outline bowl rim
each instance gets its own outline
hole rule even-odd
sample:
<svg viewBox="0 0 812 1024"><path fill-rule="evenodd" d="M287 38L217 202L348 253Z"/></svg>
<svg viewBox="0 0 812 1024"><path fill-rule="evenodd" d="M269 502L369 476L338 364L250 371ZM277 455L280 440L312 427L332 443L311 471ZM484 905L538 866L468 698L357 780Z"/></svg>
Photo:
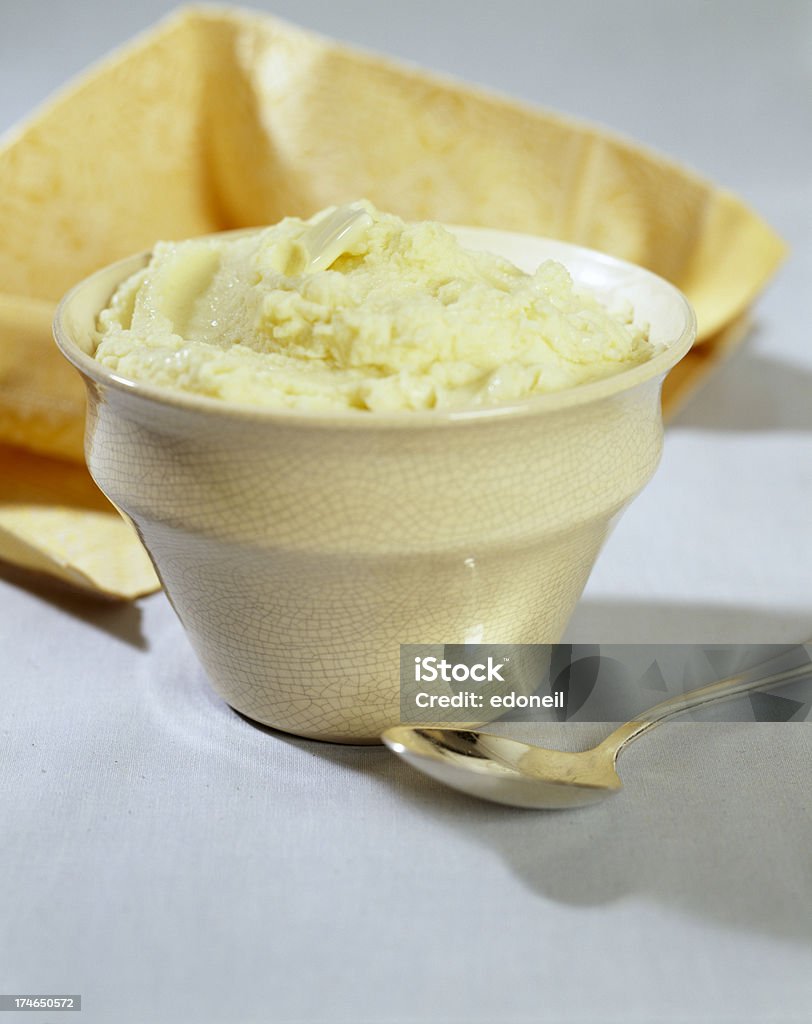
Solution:
<svg viewBox="0 0 812 1024"><path fill-rule="evenodd" d="M696 315L688 299L675 285L646 268L603 252L551 237L470 225L444 224L450 231L481 236L484 240L489 235L550 243L575 259L587 260L648 279L675 299L684 312L684 327L676 338L667 342L664 350L645 362L605 378L557 391L534 394L505 404L454 409L399 410L381 412L347 409L313 412L299 409L251 406L190 392L177 391L120 376L83 351L66 330L64 320L66 311L79 293L117 268L116 287L143 266L152 254L151 248L123 258L98 269L75 284L63 297L56 308L53 324L54 339L63 356L87 379L121 394L177 409L226 419L287 426L322 428L333 430L411 430L530 418L599 401L631 390L657 377L664 378L668 371L688 353L696 337ZM234 236L264 230L262 226L210 233L197 238Z"/></svg>

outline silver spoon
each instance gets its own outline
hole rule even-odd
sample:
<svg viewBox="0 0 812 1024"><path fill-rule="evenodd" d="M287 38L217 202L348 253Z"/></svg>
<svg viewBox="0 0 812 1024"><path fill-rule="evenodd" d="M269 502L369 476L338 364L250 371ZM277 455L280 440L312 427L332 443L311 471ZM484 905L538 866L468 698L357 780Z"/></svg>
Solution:
<svg viewBox="0 0 812 1024"><path fill-rule="evenodd" d="M619 727L597 746L582 752L566 752L538 747L487 733L463 730L399 725L385 730L382 742L414 768L457 790L489 801L518 807L542 809L569 808L596 803L623 787L614 765L620 752L630 742L670 717L694 708L726 699L749 691L784 684L812 673L812 663L807 661L804 665L754 680L752 670L674 697L656 705L636 719Z"/></svg>

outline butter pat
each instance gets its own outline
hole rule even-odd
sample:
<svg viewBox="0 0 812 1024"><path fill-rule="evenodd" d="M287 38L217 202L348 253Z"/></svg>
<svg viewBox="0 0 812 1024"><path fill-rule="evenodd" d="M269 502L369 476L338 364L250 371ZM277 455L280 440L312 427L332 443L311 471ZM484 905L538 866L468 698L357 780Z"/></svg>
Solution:
<svg viewBox="0 0 812 1024"><path fill-rule="evenodd" d="M529 275L497 255L465 250L448 230L436 222L407 223L364 202L367 213L329 266L312 269L307 243L327 209L307 222L294 217L250 234L157 243L148 266L121 285L99 318L96 358L121 377L250 406L321 411L447 409L492 406L601 379L647 361L655 352L643 327L633 325L632 309L609 312L595 297L575 288L565 267L549 260Z"/></svg>

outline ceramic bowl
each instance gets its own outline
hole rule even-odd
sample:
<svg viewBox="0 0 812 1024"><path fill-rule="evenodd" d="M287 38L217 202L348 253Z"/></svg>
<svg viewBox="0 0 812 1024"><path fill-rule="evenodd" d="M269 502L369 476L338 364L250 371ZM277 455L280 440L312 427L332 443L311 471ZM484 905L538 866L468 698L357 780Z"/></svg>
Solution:
<svg viewBox="0 0 812 1024"><path fill-rule="evenodd" d="M234 708L258 722L302 736L342 742L378 742L381 731L399 720L399 644L553 643L559 640L612 524L654 473L662 447L660 389L665 374L687 352L695 336L695 318L684 296L671 285L643 269L576 246L529 236L469 228L454 229L465 245L497 252L530 271L547 257L562 260L578 282L614 299L628 298L663 350L648 362L606 380L496 408L475 411L317 414L253 409L123 380L93 360L96 319L118 284L146 263L148 253L128 258L85 279L64 298L55 320L56 343L84 377L89 397L86 439L87 465L100 488L136 527L215 690Z"/></svg>

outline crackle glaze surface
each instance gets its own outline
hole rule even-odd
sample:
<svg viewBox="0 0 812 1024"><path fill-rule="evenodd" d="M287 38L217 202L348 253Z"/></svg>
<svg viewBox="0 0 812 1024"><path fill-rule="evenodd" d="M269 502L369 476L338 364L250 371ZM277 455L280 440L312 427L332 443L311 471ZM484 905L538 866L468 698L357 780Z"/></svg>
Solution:
<svg viewBox="0 0 812 1024"><path fill-rule="evenodd" d="M670 345L661 357L620 377L504 410L460 416L417 414L315 417L244 410L210 400L174 396L117 380L89 357L96 314L119 281L145 262L139 256L94 275L66 297L57 320L58 344L84 374L90 395L86 447L89 469L105 493L135 524L215 690L233 707L257 721L303 736L346 742L372 742L399 717L399 644L558 642L611 524L655 470L661 448L660 388L665 371L691 346L693 323L689 307L671 286L636 268L559 243L465 228L463 241L489 247L530 268L549 255L562 258L585 284L622 291L651 324L652 339Z"/></svg>

